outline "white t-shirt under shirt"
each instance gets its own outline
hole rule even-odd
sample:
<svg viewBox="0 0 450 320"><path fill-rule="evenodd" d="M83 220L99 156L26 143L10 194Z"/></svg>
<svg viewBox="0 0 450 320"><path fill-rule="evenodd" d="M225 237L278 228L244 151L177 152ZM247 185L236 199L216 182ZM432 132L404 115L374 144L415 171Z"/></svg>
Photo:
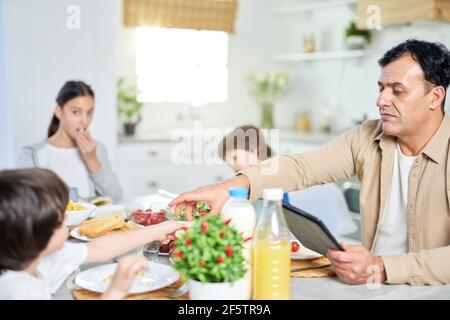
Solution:
<svg viewBox="0 0 450 320"><path fill-rule="evenodd" d="M40 167L48 169L54 172L70 187L78 188L78 192L81 197L90 197L95 196L95 188L92 182L89 178L89 172L77 148L62 148L56 147L48 143L46 143L44 148L43 148L38 151L38 155Z"/></svg>
<svg viewBox="0 0 450 320"><path fill-rule="evenodd" d="M394 157L392 174L390 192L389 196L387 200L374 248L373 253L378 256L383 255L408 253L407 212L408 190L409 175L414 163L416 156L411 157L403 155L398 143Z"/></svg>
<svg viewBox="0 0 450 320"><path fill-rule="evenodd" d="M35 277L24 271L8 271L0 276L0 300L50 300L52 296L72 273L86 260L87 254L87 248L86 244L81 244L65 243L63 248L43 258L38 265L37 270L40 277Z"/></svg>

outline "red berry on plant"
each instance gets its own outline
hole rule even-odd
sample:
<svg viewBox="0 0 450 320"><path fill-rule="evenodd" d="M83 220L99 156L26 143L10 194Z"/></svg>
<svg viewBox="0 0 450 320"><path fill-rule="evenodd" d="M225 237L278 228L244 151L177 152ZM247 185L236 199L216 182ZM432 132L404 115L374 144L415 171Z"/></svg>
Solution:
<svg viewBox="0 0 450 320"><path fill-rule="evenodd" d="M200 261L199 266L201 267L205 267L206 263L205 261Z"/></svg>
<svg viewBox="0 0 450 320"><path fill-rule="evenodd" d="M226 255L229 257L233 256L233 252L231 247L229 246L231 245L227 245L226 250Z"/></svg>
<svg viewBox="0 0 450 320"><path fill-rule="evenodd" d="M219 264L223 263L224 260L222 256L218 256L217 261L218 265Z"/></svg>
<svg viewBox="0 0 450 320"><path fill-rule="evenodd" d="M189 245L187 246L192 245L192 239L191 238L187 238L186 241L186 245Z"/></svg>
<svg viewBox="0 0 450 320"><path fill-rule="evenodd" d="M179 257L181 260L183 257L183 255L181 251L179 251L176 253L177 257Z"/></svg>
<svg viewBox="0 0 450 320"><path fill-rule="evenodd" d="M208 231L208 226L206 221L203 221L201 225L201 230L203 233L207 233Z"/></svg>

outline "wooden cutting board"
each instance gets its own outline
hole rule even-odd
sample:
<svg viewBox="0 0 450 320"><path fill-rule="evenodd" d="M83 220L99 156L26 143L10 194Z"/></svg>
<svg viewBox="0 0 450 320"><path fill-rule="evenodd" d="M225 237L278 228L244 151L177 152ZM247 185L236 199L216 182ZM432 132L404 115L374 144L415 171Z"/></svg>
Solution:
<svg viewBox="0 0 450 320"><path fill-rule="evenodd" d="M167 297L166 294L172 292L174 292L183 285L183 280L179 280L171 285L161 289L155 291L138 294L132 294L127 296L124 300L185 300L189 299L189 293L187 292L182 296L174 298L175 297ZM72 290L72 295L75 300L98 300L102 294L77 287Z"/></svg>
<svg viewBox="0 0 450 320"><path fill-rule="evenodd" d="M298 278L303 278L326 277L333 277L337 275L334 272L330 266L325 268L316 269L304 270L306 271L291 272L291 277ZM299 268L307 267L312 266L318 266L324 264L329 263L328 258L324 257L320 257L315 259L309 260L291 260L291 270Z"/></svg>

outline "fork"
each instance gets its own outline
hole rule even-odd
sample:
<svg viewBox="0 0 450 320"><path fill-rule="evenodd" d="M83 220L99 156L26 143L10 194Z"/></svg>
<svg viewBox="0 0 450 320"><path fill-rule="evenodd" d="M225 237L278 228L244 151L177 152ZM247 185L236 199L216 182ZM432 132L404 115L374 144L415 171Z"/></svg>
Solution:
<svg viewBox="0 0 450 320"><path fill-rule="evenodd" d="M167 297L175 298L178 297L182 296L187 292L189 291L189 287L187 283L184 284L174 292L170 292L164 295Z"/></svg>

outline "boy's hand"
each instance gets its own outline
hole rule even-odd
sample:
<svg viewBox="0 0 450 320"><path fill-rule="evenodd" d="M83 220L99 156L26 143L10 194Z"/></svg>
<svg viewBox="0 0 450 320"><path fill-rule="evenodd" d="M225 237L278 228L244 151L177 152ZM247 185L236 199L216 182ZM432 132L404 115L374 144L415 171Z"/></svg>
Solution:
<svg viewBox="0 0 450 320"><path fill-rule="evenodd" d="M167 236L182 228L183 224L180 223L175 221L165 221L155 225L149 227L152 228L158 228L159 237L158 235L158 237L160 241L165 241L167 238Z"/></svg>
<svg viewBox="0 0 450 320"><path fill-rule="evenodd" d="M107 291L102 295L101 299L116 300L123 299L127 295L130 288L136 275L140 272L146 271L148 264L148 262L146 258L142 256L128 256L121 260L112 279L111 283Z"/></svg>

